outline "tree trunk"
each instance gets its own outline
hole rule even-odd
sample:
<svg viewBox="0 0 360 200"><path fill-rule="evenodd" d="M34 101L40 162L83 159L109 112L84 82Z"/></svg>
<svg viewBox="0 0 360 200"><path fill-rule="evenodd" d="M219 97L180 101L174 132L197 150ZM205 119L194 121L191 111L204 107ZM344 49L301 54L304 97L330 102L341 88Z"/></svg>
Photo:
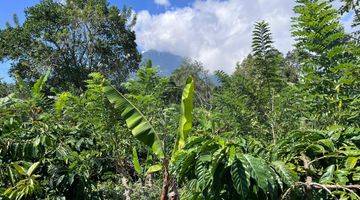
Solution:
<svg viewBox="0 0 360 200"><path fill-rule="evenodd" d="M169 171L168 172L169 161L166 157L163 162L163 183L161 196L160 200L168 200L168 195L170 182Z"/></svg>
<svg viewBox="0 0 360 200"><path fill-rule="evenodd" d="M312 183L312 178L309 173L310 167L309 160L307 156L303 153L301 153L301 157L299 158L303 161L303 165L306 172L306 181L305 179L306 187L305 189L306 191L305 195L307 197L304 199L308 200L312 199L312 191L311 187Z"/></svg>
<svg viewBox="0 0 360 200"><path fill-rule="evenodd" d="M177 187L177 184L176 179L172 178L172 191L169 195L169 199L170 198L169 200L179 200L180 199Z"/></svg>
<svg viewBox="0 0 360 200"><path fill-rule="evenodd" d="M274 144L276 144L276 140L275 127L275 108L273 107L275 107L274 103L275 105L274 98L275 94L274 89L271 89L271 129L273 141Z"/></svg>
<svg viewBox="0 0 360 200"><path fill-rule="evenodd" d="M128 184L128 180L129 181L127 178L123 177L122 179L122 183L125 189L124 193L123 194L125 198L125 200L131 200L130 194L131 192L131 190Z"/></svg>

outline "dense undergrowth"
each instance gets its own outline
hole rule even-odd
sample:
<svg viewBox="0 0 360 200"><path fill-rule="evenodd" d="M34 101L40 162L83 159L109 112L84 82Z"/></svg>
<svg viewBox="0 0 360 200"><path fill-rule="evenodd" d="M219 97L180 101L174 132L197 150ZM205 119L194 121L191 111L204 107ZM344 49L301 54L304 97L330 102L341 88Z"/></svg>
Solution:
<svg viewBox="0 0 360 200"><path fill-rule="evenodd" d="M236 69L232 76L218 70L219 85L211 85L207 73L198 62L187 61L171 77L162 77L150 61L139 69L135 76L120 85L113 86L113 81L103 73L90 73L84 84L84 89L62 91L47 82L55 76L51 69L34 82L28 82L18 77L14 86L1 85L0 114L0 199L195 199L360 199L360 48L355 36L346 34L339 20L339 13L326 1L298 0L294 9L298 16L293 19L292 33L296 40L296 49L285 57L274 48L269 25L265 22L256 23L253 35L253 51Z"/></svg>

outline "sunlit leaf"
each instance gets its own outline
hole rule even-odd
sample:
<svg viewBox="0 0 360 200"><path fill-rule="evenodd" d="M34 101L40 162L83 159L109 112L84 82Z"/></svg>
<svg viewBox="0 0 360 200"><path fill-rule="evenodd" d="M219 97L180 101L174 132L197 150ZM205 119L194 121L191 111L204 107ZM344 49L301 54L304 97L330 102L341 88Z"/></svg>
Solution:
<svg viewBox="0 0 360 200"><path fill-rule="evenodd" d="M162 164L155 164L157 165L153 165L149 167L146 173L149 174L157 172L161 170L162 170Z"/></svg>
<svg viewBox="0 0 360 200"><path fill-rule="evenodd" d="M181 100L181 113L180 120L179 131L176 144L175 149L176 150L182 149L185 145L188 135L192 128L192 116L193 106L194 88L195 86L194 81L192 77L189 77L186 82L185 88L184 88Z"/></svg>
<svg viewBox="0 0 360 200"><path fill-rule="evenodd" d="M33 173L37 168L39 166L40 162L35 162L37 163L33 163L29 168L26 173L28 176L31 176Z"/></svg>

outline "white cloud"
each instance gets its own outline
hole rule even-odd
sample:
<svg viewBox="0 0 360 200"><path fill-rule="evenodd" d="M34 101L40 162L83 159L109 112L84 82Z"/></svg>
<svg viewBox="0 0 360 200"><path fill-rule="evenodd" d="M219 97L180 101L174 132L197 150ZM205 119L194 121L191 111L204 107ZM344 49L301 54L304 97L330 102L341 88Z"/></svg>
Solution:
<svg viewBox="0 0 360 200"><path fill-rule="evenodd" d="M235 68L236 61L241 61L247 54L251 52L251 33L255 22L261 20L269 21L275 42L275 46L284 53L292 48L292 41L290 31L290 22L293 15L292 7L294 6L294 1L282 0L254 0L250 1L246 0L198 0L189 7L173 9L157 15L152 15L147 11L141 11L138 13L137 24L135 28L137 36L137 42L142 50L147 50L152 49L169 52L183 56L190 57L200 60L211 71L221 69L227 72L232 72Z"/></svg>
<svg viewBox="0 0 360 200"><path fill-rule="evenodd" d="M154 3L162 6L170 6L170 4L169 0L154 0Z"/></svg>

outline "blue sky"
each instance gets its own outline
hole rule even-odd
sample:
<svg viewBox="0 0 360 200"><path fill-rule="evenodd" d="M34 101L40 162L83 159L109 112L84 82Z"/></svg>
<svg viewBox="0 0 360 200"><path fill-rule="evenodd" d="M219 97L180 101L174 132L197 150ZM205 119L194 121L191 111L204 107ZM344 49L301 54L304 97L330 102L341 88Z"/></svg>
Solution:
<svg viewBox="0 0 360 200"><path fill-rule="evenodd" d="M291 26L291 18L294 16L293 9L296 0L203 0L109 0L111 4L121 7L125 5L134 9L137 14L137 22L134 29L136 33L138 47L140 51L144 51L152 49L171 53L185 57L191 57L203 63L205 68L212 72L219 69L230 73L235 70L236 63L245 58L251 51L251 34L254 23L260 20L265 20L269 22L275 43L274 44L276 48L285 53L293 48L294 39L291 36L290 28ZM14 13L18 14L20 21L24 19L24 9L39 2L39 0L0 0L0 28L4 26L7 21L11 21ZM9 63L0 63L0 77L8 81L10 80L7 74ZM343 17L344 26L349 30L351 19L351 15Z"/></svg>
<svg viewBox="0 0 360 200"><path fill-rule="evenodd" d="M155 0L110 0L110 5L116 5L122 7L125 5L132 8L137 12L142 10L146 10L153 14L157 14L165 12L165 11L188 6L194 1L192 0L175 0L171 1L167 0L157 0L158 2L156 4ZM20 22L24 20L25 16L24 11L26 8L37 4L41 0L1 0L0 5L0 28L4 28L7 21L8 22L12 22L14 13L18 15ZM10 66L9 62L0 63L0 79L7 81L12 81L8 75L8 70Z"/></svg>

